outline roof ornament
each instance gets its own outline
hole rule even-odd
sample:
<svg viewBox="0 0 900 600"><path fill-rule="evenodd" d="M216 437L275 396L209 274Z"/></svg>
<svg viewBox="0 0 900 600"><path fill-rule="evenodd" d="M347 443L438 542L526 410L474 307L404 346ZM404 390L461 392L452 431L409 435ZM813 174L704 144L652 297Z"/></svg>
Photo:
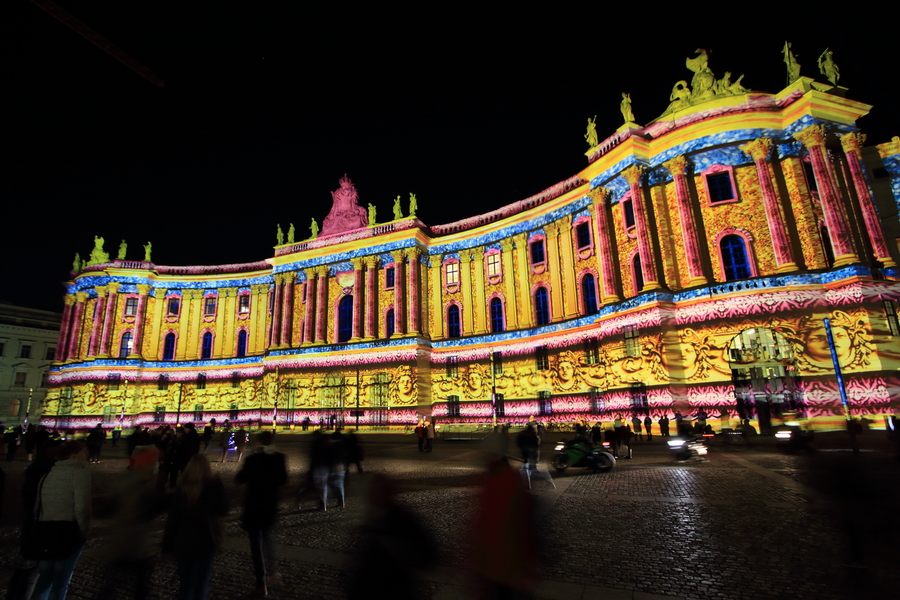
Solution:
<svg viewBox="0 0 900 600"><path fill-rule="evenodd" d="M340 187L332 193L333 204L330 211L323 221L321 235L329 235L361 228L368 226L367 212L365 208L359 205L359 195L351 180L345 174L339 181ZM320 233L316 231L316 236Z"/></svg>
<svg viewBox="0 0 900 600"><path fill-rule="evenodd" d="M720 98L747 94L751 91L742 85L743 74L735 82L731 81L732 73L727 71L721 79L717 79L708 64L709 54L707 50L701 48L696 50L696 56L686 58L685 64L688 69L694 73L690 84L685 80L678 81L674 86L670 95L670 103L666 110L660 117L663 117L686 108L711 100Z"/></svg>

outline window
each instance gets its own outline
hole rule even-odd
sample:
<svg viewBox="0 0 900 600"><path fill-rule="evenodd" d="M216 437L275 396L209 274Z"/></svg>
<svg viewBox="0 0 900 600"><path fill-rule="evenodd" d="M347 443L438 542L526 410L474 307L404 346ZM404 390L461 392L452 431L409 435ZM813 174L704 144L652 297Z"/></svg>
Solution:
<svg viewBox="0 0 900 600"><path fill-rule="evenodd" d="M237 404L231 404L229 412L229 419L232 421L237 421L239 414L239 408Z"/></svg>
<svg viewBox="0 0 900 600"><path fill-rule="evenodd" d="M448 416L453 417L460 417L460 400L458 395L450 395L447 397L448 407Z"/></svg>
<svg viewBox="0 0 900 600"><path fill-rule="evenodd" d="M216 296L206 296L204 299L204 316L214 316L216 312L216 308L217 300Z"/></svg>
<svg viewBox="0 0 900 600"><path fill-rule="evenodd" d="M353 312L353 296L349 295L345 295L341 299L338 306L337 343L346 343L352 338Z"/></svg>
<svg viewBox="0 0 900 600"><path fill-rule="evenodd" d="M27 359L31 358L32 345L28 344L22 344L20 348L20 353L19 358L23 358Z"/></svg>
<svg viewBox="0 0 900 600"><path fill-rule="evenodd" d="M121 337L119 357L121 359L126 359L132 352L133 339L133 335L131 331L126 331Z"/></svg>
<svg viewBox="0 0 900 600"><path fill-rule="evenodd" d="M741 236L734 234L724 236L721 240L720 245L725 281L732 281L749 278L752 274L748 258L745 241Z"/></svg>
<svg viewBox="0 0 900 600"><path fill-rule="evenodd" d="M455 378L459 376L458 361L458 356L448 356L446 364L446 373L447 377L451 377Z"/></svg>
<svg viewBox="0 0 900 600"><path fill-rule="evenodd" d="M494 396L494 405L497 417L505 417L505 399L503 394L497 393Z"/></svg>
<svg viewBox="0 0 900 600"><path fill-rule="evenodd" d="M157 387L158 391L167 391L169 384L168 376L163 374L158 376Z"/></svg>
<svg viewBox="0 0 900 600"><path fill-rule="evenodd" d="M55 347L46 347L45 360L55 360ZM0 355L2 355L2 348L0 348Z"/></svg>
<svg viewBox="0 0 900 600"><path fill-rule="evenodd" d="M385 321L385 337L389 338L393 336L395 332L395 314L393 309L389 309L386 314Z"/></svg>
<svg viewBox="0 0 900 600"><path fill-rule="evenodd" d="M2 357L4 353L5 349L5 343L4 341L0 341L0 357Z"/></svg>
<svg viewBox="0 0 900 600"><path fill-rule="evenodd" d="M589 395L590 409L592 414L599 414L605 409L605 403L602 392L599 388L591 387L589 391Z"/></svg>
<svg viewBox="0 0 900 600"><path fill-rule="evenodd" d="M200 373L202 374L198 374L197 379L196 386L198 390L202 390L206 389L207 375Z"/></svg>
<svg viewBox="0 0 900 600"><path fill-rule="evenodd" d="M213 342L214 340L212 332L207 331L203 334L202 338L201 349L201 359L211 359L213 355Z"/></svg>
<svg viewBox="0 0 900 600"><path fill-rule="evenodd" d="M501 275L501 254L497 251L486 256L487 273L489 277L497 277Z"/></svg>
<svg viewBox="0 0 900 600"><path fill-rule="evenodd" d="M491 299L490 305L491 333L500 333L505 330L504 323L503 305L501 299L497 297Z"/></svg>
<svg viewBox="0 0 900 600"><path fill-rule="evenodd" d="M826 226L822 225L820 228L820 233L823 250L826 260L826 264L829 266L833 265L835 261L834 253L830 238L829 232Z"/></svg>
<svg viewBox="0 0 900 600"><path fill-rule="evenodd" d="M10 417L18 417L19 413L21 409L21 400L13 398L9 402L7 415Z"/></svg>
<svg viewBox="0 0 900 600"><path fill-rule="evenodd" d="M385 288L390 289L394 288L395 284L395 269L392 267L390 267L385 269Z"/></svg>
<svg viewBox="0 0 900 600"><path fill-rule="evenodd" d="M242 329L238 334L237 351L237 357L242 358L246 357L247 353L247 349L248 335L247 331Z"/></svg>
<svg viewBox="0 0 900 600"><path fill-rule="evenodd" d="M448 338L459 338L461 334L460 311L458 306L454 304L449 307L447 312L448 334Z"/></svg>
<svg viewBox="0 0 900 600"><path fill-rule="evenodd" d="M541 239L530 243L531 259L531 264L534 265L545 263L544 241Z"/></svg>
<svg viewBox="0 0 900 600"><path fill-rule="evenodd" d="M536 321L537 325L545 325L550 323L549 297L546 287L538 287L534 295Z"/></svg>
<svg viewBox="0 0 900 600"><path fill-rule="evenodd" d="M178 316L180 308L180 297L176 296L168 297L167 306L167 316Z"/></svg>
<svg viewBox="0 0 900 600"><path fill-rule="evenodd" d="M597 338L589 338L585 341L584 346L585 360L587 365L595 365L599 364L599 342Z"/></svg>
<svg viewBox="0 0 900 600"><path fill-rule="evenodd" d="M154 410L154 422L162 423L165 419L166 410L165 406L161 405L157 405Z"/></svg>
<svg viewBox="0 0 900 600"><path fill-rule="evenodd" d="M138 298L134 297L127 297L125 303L125 307L124 316L134 316L137 314Z"/></svg>
<svg viewBox="0 0 900 600"><path fill-rule="evenodd" d="M16 372L15 374L13 387L19 388L27 386L26 385L27 372Z"/></svg>
<svg viewBox="0 0 900 600"><path fill-rule="evenodd" d="M576 227L576 238L577 248L582 249L591 246L591 236L589 222L585 221L586 222L579 223Z"/></svg>
<svg viewBox="0 0 900 600"><path fill-rule="evenodd" d="M250 302L251 298L249 294L240 294L238 297L238 314L248 314L250 311Z"/></svg>
<svg viewBox="0 0 900 600"><path fill-rule="evenodd" d="M495 375L499 375L503 373L503 368L502 353L498 351L496 352L492 352L491 357L492 364L493 368L493 372Z"/></svg>
<svg viewBox="0 0 900 600"><path fill-rule="evenodd" d="M627 198L621 202L622 209L623 215L623 221L626 229L629 229L635 226L635 217L633 205L631 198Z"/></svg>
<svg viewBox="0 0 900 600"><path fill-rule="evenodd" d="M268 298L268 313L273 315L275 304L275 294L274 290L270 290Z"/></svg>
<svg viewBox="0 0 900 600"><path fill-rule="evenodd" d="M238 389L240 386L240 374L237 372L232 372L231 375L231 385L232 389Z"/></svg>
<svg viewBox="0 0 900 600"><path fill-rule="evenodd" d="M459 262L448 262L445 266L445 271L446 285L455 285L459 283Z"/></svg>
<svg viewBox="0 0 900 600"><path fill-rule="evenodd" d="M41 388L45 388L49 387L49 372L45 371L41 373L41 381L40 386Z"/></svg>
<svg viewBox="0 0 900 600"><path fill-rule="evenodd" d="M119 390L120 384L121 379L119 374L108 374L106 383L108 391L115 391Z"/></svg>
<svg viewBox="0 0 900 600"><path fill-rule="evenodd" d="M634 294L640 294L644 287L644 282L642 270L642 265L640 255L639 253L635 253L632 263L632 271L634 287Z"/></svg>
<svg viewBox="0 0 900 600"><path fill-rule="evenodd" d="M535 352L536 364L536 368L540 371L544 371L549 369L549 350L547 346L541 346L536 348Z"/></svg>
<svg viewBox="0 0 900 600"><path fill-rule="evenodd" d="M195 404L194 409L194 420L199 422L203 422L203 408L204 408L202 404Z"/></svg>
<svg viewBox="0 0 900 600"><path fill-rule="evenodd" d="M735 199L730 172L718 172L705 176L710 198L710 203L715 203L728 201Z"/></svg>
<svg viewBox="0 0 900 600"><path fill-rule="evenodd" d="M627 326L624 331L625 348L626 356L634 358L640 356L640 345L638 332L635 326Z"/></svg>
<svg viewBox="0 0 900 600"><path fill-rule="evenodd" d="M174 333L170 333L165 336L164 341L163 352L163 356L162 360L167 361L173 361L175 357L176 341L176 337Z"/></svg>
<svg viewBox="0 0 900 600"><path fill-rule="evenodd" d="M896 336L900 335L900 323L898 323L898 318L894 303L890 300L884 300L883 302L885 311L886 319L890 332L891 336Z"/></svg>
<svg viewBox="0 0 900 600"><path fill-rule="evenodd" d="M538 394L538 416L552 416L552 410L551 393L548 391L540 391Z"/></svg>
<svg viewBox="0 0 900 600"><path fill-rule="evenodd" d="M583 314L588 315L594 314L598 312L598 308L597 304L595 279L593 275L589 273L583 276L581 284L582 292L582 304Z"/></svg>
<svg viewBox="0 0 900 600"><path fill-rule="evenodd" d="M632 402L632 407L636 412L647 413L649 408L648 397L645 383L632 383L630 391Z"/></svg>

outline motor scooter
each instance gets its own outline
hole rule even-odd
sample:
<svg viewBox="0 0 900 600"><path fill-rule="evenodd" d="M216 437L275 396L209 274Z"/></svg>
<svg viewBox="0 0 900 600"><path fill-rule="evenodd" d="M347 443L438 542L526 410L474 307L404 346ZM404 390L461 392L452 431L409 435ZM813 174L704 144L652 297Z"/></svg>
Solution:
<svg viewBox="0 0 900 600"><path fill-rule="evenodd" d="M571 467L580 467L589 468L596 472L608 472L615 466L616 460L612 454L607 451L605 445L594 446L584 439L577 439L569 441L560 441L555 448L557 453L550 462L557 471L562 472Z"/></svg>
<svg viewBox="0 0 900 600"><path fill-rule="evenodd" d="M705 461L708 449L704 440L702 437L689 437L685 438L677 438L667 442L671 451L673 451L676 461L680 462L684 462L692 460L701 461Z"/></svg>

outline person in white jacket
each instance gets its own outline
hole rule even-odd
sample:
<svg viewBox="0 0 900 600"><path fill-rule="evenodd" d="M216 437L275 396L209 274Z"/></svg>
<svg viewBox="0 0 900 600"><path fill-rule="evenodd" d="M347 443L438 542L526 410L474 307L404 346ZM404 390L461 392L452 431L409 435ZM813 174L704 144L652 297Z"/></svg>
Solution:
<svg viewBox="0 0 900 600"><path fill-rule="evenodd" d="M91 514L91 483L87 450L83 443L73 441L64 444L57 454L57 461L42 483L40 489L39 508L40 512L35 515L38 519L46 521L77 521L82 539L72 554L60 560L43 560L38 563L38 579L31 597L32 600L46 600L51 597L60 600L65 600L67 589L84 544L90 530Z"/></svg>

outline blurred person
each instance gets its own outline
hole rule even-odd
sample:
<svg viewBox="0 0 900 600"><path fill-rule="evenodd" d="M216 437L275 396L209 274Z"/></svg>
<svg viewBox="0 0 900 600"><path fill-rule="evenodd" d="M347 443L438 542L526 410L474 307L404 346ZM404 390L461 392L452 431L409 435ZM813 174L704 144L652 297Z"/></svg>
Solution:
<svg viewBox="0 0 900 600"><path fill-rule="evenodd" d="M591 439L594 445L601 444L603 437L603 433L602 426L600 422L596 422L591 429Z"/></svg>
<svg viewBox="0 0 900 600"><path fill-rule="evenodd" d="M629 424L624 424L618 429L619 449L624 458L629 459L632 457L631 441L632 433Z"/></svg>
<svg viewBox="0 0 900 600"><path fill-rule="evenodd" d="M205 455L197 454L190 459L180 479L171 503L162 544L163 552L173 554L176 560L179 579L179 600L203 600L207 599L209 579L214 557L221 543L223 532L222 518L228 514L229 504L222 481L212 474L210 464Z"/></svg>
<svg viewBox="0 0 900 600"><path fill-rule="evenodd" d="M231 425L228 419L226 419L223 424L219 438L219 443L222 450L222 457L221 462L226 462L231 440Z"/></svg>
<svg viewBox="0 0 900 600"><path fill-rule="evenodd" d="M199 434L196 430L194 423L189 422L184 425L183 456L183 461L182 470L189 458L200 452L201 439Z"/></svg>
<svg viewBox="0 0 900 600"><path fill-rule="evenodd" d="M435 430L433 421L425 421L424 425L425 429L426 447L426 452L431 452L433 449L433 442L435 435Z"/></svg>
<svg viewBox="0 0 900 600"><path fill-rule="evenodd" d="M652 426L653 422L651 416L647 415L644 420L644 426L646 433L647 441L652 441Z"/></svg>
<svg viewBox="0 0 900 600"><path fill-rule="evenodd" d="M529 425L525 429L517 435L517 445L521 452L524 468L531 470L537 469L538 439L533 426Z"/></svg>
<svg viewBox="0 0 900 600"><path fill-rule="evenodd" d="M26 454L26 458L30 463L33 459L37 438L36 430L33 423L28 425L23 435Z"/></svg>
<svg viewBox="0 0 900 600"><path fill-rule="evenodd" d="M98 423L88 434L87 439L87 444L89 452L89 463L99 463L99 460L102 447L106 440L106 433L103 428L102 423Z"/></svg>
<svg viewBox="0 0 900 600"><path fill-rule="evenodd" d="M330 455L330 466L328 480L328 485L336 489L339 497L339 508L345 508L345 476L348 469L348 461L343 436L338 429L332 435L328 446Z"/></svg>
<svg viewBox="0 0 900 600"><path fill-rule="evenodd" d="M160 469L158 477L159 487L163 488L167 486L173 490L176 486L178 475L187 463L187 460L183 460L184 432L183 428L179 427L175 432L174 435L168 434L162 439L164 443L160 457Z"/></svg>
<svg viewBox="0 0 900 600"><path fill-rule="evenodd" d="M121 436L122 430L121 425L117 425L113 429L111 433L112 445L113 447L117 447L118 442Z"/></svg>
<svg viewBox="0 0 900 600"><path fill-rule="evenodd" d="M234 443L236 454L236 462L240 462L242 460L244 449L247 443L248 433L244 428L242 424L234 434Z"/></svg>
<svg viewBox="0 0 900 600"><path fill-rule="evenodd" d="M37 564L38 577L31 596L31 600L46 600L50 597L59 600L65 600L69 584L91 526L91 480L86 446L80 442L70 441L62 445L57 452L56 461L40 482L36 492L35 521L68 521L77 523L79 538L74 544L74 548L69 555L57 560L40 560ZM24 535L33 535L33 531Z"/></svg>
<svg viewBox="0 0 900 600"><path fill-rule="evenodd" d="M415 429L415 433L417 437L418 444L418 448L420 452L424 452L426 443L426 433L424 423L423 421L419 421Z"/></svg>
<svg viewBox="0 0 900 600"><path fill-rule="evenodd" d="M330 449L327 440L321 430L315 430L312 435L312 442L310 446L310 462L309 477L319 497L321 510L327 510L328 478L331 465Z"/></svg>
<svg viewBox="0 0 900 600"><path fill-rule="evenodd" d="M19 442L19 436L18 432L14 427L8 427L4 434L4 442L7 447L7 451L6 462L10 462L14 461Z"/></svg>
<svg viewBox="0 0 900 600"><path fill-rule="evenodd" d="M247 531L250 542L255 578L255 586L250 595L256 597L266 597L271 580L281 578L276 571L276 563L270 536L277 517L279 489L287 482L287 471L285 455L274 448L273 441L273 432L262 431L257 436L258 445L244 461L235 479L236 483L246 485L241 520L242 528Z"/></svg>
<svg viewBox="0 0 900 600"><path fill-rule="evenodd" d="M666 438L670 437L669 424L669 420L666 414L659 418L658 422L660 429L660 435Z"/></svg>
<svg viewBox="0 0 900 600"><path fill-rule="evenodd" d="M203 453L206 453L209 445L215 432L216 421L214 417L204 428L201 438L203 445Z"/></svg>
<svg viewBox="0 0 900 600"><path fill-rule="evenodd" d="M638 441L643 441L642 432L642 421L636 413L631 420L633 430L633 434Z"/></svg>
<svg viewBox="0 0 900 600"><path fill-rule="evenodd" d="M361 464L363 457L363 448L355 432L351 432L345 437L345 441L347 456L347 471L349 474L349 466L354 463L357 467L358 473L362 473L363 471Z"/></svg>

